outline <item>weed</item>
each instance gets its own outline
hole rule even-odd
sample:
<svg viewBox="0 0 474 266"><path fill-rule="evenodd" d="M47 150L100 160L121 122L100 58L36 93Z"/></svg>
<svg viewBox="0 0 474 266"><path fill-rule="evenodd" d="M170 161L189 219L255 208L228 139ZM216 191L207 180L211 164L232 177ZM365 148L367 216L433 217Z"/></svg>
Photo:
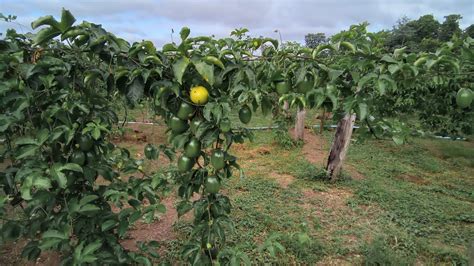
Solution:
<svg viewBox="0 0 474 266"><path fill-rule="evenodd" d="M322 180L326 179L328 175L326 170L322 168L320 168L311 163L306 160L299 160L292 165L292 175L293 175L297 178L301 179L318 180Z"/></svg>

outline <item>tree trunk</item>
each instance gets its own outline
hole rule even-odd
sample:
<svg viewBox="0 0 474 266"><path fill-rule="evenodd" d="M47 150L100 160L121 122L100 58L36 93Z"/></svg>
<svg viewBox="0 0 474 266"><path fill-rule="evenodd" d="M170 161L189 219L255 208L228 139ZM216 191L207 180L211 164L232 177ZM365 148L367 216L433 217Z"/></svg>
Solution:
<svg viewBox="0 0 474 266"><path fill-rule="evenodd" d="M326 117L325 118L326 114L326 110L323 106L323 111L322 116L320 120L320 128L319 132L322 136L324 129L324 124Z"/></svg>
<svg viewBox="0 0 474 266"><path fill-rule="evenodd" d="M284 116L287 118L289 118L289 103L288 101L284 101L283 110Z"/></svg>
<svg viewBox="0 0 474 266"><path fill-rule="evenodd" d="M295 140L303 140L304 138L305 119L306 110L303 108L298 108L295 127Z"/></svg>
<svg viewBox="0 0 474 266"><path fill-rule="evenodd" d="M328 173L330 181L335 181L339 176L342 168L343 162L346 156L351 139L352 134L353 130L353 126L356 118L356 114L346 114L338 123L336 131L334 140L332 145L328 159L327 168Z"/></svg>

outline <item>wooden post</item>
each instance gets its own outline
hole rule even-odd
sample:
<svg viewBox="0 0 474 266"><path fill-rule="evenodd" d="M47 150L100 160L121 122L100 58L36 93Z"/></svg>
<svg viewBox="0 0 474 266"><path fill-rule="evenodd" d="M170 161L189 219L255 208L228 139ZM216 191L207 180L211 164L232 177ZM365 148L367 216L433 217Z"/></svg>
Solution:
<svg viewBox="0 0 474 266"><path fill-rule="evenodd" d="M323 106L323 111L322 116L320 120L320 128L319 132L321 136L322 135L324 130L324 124L326 117L325 118L326 114L326 110Z"/></svg>
<svg viewBox="0 0 474 266"><path fill-rule="evenodd" d="M303 108L298 108L296 119L295 130L295 140L304 140L305 119L306 110Z"/></svg>
<svg viewBox="0 0 474 266"><path fill-rule="evenodd" d="M330 153L328 158L327 169L330 180L333 181L337 180L340 174L342 168L343 162L346 156L350 143L353 130L353 126L356 118L356 114L346 114L338 123L336 131L334 140L331 147Z"/></svg>
<svg viewBox="0 0 474 266"><path fill-rule="evenodd" d="M289 103L288 101L284 101L283 109L285 117L289 118L287 117L289 117Z"/></svg>

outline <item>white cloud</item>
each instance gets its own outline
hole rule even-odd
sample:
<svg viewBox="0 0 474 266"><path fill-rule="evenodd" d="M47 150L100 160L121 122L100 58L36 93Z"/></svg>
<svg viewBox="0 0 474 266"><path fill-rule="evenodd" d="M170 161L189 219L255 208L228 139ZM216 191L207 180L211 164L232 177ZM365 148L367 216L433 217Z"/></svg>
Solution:
<svg viewBox="0 0 474 266"><path fill-rule="evenodd" d="M178 31L180 27L187 25L191 28L193 35L215 35L219 37L226 36L233 28L246 27L255 35L262 35L276 38L275 29L279 29L285 40L293 40L302 41L306 33L315 32L324 32L329 35L348 28L351 24L367 21L373 25L375 29L390 28L400 18L405 15L414 19L425 14L434 14L441 22L445 15L456 13L463 15L462 28L474 23L474 5L471 0L459 0L455 1L445 0L394 0L390 1L378 0L241 0L127 0L100 1L84 0L65 1L53 0L0 0L0 12L18 15L20 23L28 26L32 18L48 14L59 16L61 6L70 9L79 21L86 20L105 25L104 27L120 36L134 40L148 39L157 40L159 45L170 40L170 32L172 28ZM5 28L4 24L0 23L0 30Z"/></svg>

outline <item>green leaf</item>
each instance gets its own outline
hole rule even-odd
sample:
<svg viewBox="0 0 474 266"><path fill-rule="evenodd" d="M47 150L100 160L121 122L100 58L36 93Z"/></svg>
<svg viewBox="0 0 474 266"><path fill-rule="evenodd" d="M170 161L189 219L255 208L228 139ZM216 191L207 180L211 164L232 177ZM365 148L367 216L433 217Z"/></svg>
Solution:
<svg viewBox="0 0 474 266"><path fill-rule="evenodd" d="M165 52L173 52L178 50L178 49L174 43L169 43L165 44L162 48L162 51Z"/></svg>
<svg viewBox="0 0 474 266"><path fill-rule="evenodd" d="M60 35L61 32L55 28L49 27L50 28L45 28L41 30L37 33L33 39L34 41L34 45L39 45L52 39Z"/></svg>
<svg viewBox="0 0 474 266"><path fill-rule="evenodd" d="M88 195L84 196L79 202L79 206L80 204L81 206L89 203L99 198L97 195Z"/></svg>
<svg viewBox="0 0 474 266"><path fill-rule="evenodd" d="M185 57L182 57L182 58L176 61L173 65L173 72L176 79L179 84L182 84L182 78L184 74L186 69L190 62L189 58Z"/></svg>
<svg viewBox="0 0 474 266"><path fill-rule="evenodd" d="M68 236L66 234L62 233L57 230L49 230L44 233L43 233L42 237L43 239L48 238L56 238L66 240L68 239Z"/></svg>
<svg viewBox="0 0 474 266"><path fill-rule="evenodd" d="M360 115L359 119L362 121L366 118L367 114L367 111L368 107L366 103L360 103L358 104L359 112L359 117Z"/></svg>
<svg viewBox="0 0 474 266"><path fill-rule="evenodd" d="M330 93L328 93L327 96L331 101L333 106L332 105L332 110L333 110L337 109L338 103L338 99L334 94Z"/></svg>
<svg viewBox="0 0 474 266"><path fill-rule="evenodd" d="M191 204L187 201L183 201L179 202L176 208L178 213L178 217L180 217L191 210L193 208Z"/></svg>
<svg viewBox="0 0 474 266"><path fill-rule="evenodd" d="M103 223L102 222L101 228L102 232L108 231L108 230L113 228L117 223L117 221L113 220L108 220Z"/></svg>
<svg viewBox="0 0 474 266"><path fill-rule="evenodd" d="M211 85L215 84L214 83L214 66L212 65L210 65L202 61L198 61L200 62L194 62L194 65L199 74L200 74L205 81Z"/></svg>
<svg viewBox="0 0 474 266"><path fill-rule="evenodd" d="M12 120L11 118L4 115L0 115L0 132L5 132L13 121Z"/></svg>
<svg viewBox="0 0 474 266"><path fill-rule="evenodd" d="M126 220L122 220L121 222L120 220L119 228L118 226L117 232L120 237L123 237L127 231L129 226L129 222Z"/></svg>
<svg viewBox="0 0 474 266"><path fill-rule="evenodd" d="M67 183L67 179L66 177L63 173L59 172L56 176L56 180L61 188L66 188Z"/></svg>
<svg viewBox="0 0 474 266"><path fill-rule="evenodd" d="M79 210L78 212L82 213L89 212L96 212L102 210L99 207L93 204L87 204L83 206L82 206Z"/></svg>
<svg viewBox="0 0 474 266"><path fill-rule="evenodd" d="M397 64L399 62L392 57L388 55L384 55L381 59L381 61L384 61L389 63L393 63Z"/></svg>
<svg viewBox="0 0 474 266"><path fill-rule="evenodd" d="M206 56L205 58L204 56L204 61L210 64L213 64L221 68L221 69L225 69L224 65L221 60L220 60L217 58L213 56Z"/></svg>
<svg viewBox="0 0 474 266"><path fill-rule="evenodd" d="M34 145L38 146L38 142L34 139L30 137L28 137L24 136L26 137L21 137L19 138L15 141L15 145Z"/></svg>
<svg viewBox="0 0 474 266"><path fill-rule="evenodd" d="M343 74L345 72L342 70L330 69L328 73L328 75L331 81L332 81L336 80L339 76Z"/></svg>
<svg viewBox="0 0 474 266"><path fill-rule="evenodd" d="M31 23L32 30L33 29L35 29L39 27L44 25L48 25L56 29L59 29L59 24L53 16L49 15L48 16L44 16L39 18Z"/></svg>
<svg viewBox="0 0 474 266"><path fill-rule="evenodd" d="M403 47L401 48L395 49L393 53L393 56L396 58L400 57L405 51L407 47Z"/></svg>
<svg viewBox="0 0 474 266"><path fill-rule="evenodd" d="M51 182L51 180L45 177L36 177L35 179L34 177L33 186L36 187L38 189L44 189L46 190L52 187Z"/></svg>
<svg viewBox="0 0 474 266"><path fill-rule="evenodd" d="M94 127L91 133L93 134L91 134L94 139L97 140L100 138L101 134L100 129L98 127Z"/></svg>
<svg viewBox="0 0 474 266"><path fill-rule="evenodd" d="M73 163L67 163L61 167L61 171L64 170L68 170L82 173L83 171L82 167L80 165Z"/></svg>
<svg viewBox="0 0 474 266"><path fill-rule="evenodd" d="M396 143L394 144L401 145L404 143L404 138L401 136L394 136L393 135L392 140Z"/></svg>
<svg viewBox="0 0 474 266"><path fill-rule="evenodd" d="M180 32L180 36L182 40L182 41L186 40L190 33L190 29L187 27L183 27Z"/></svg>
<svg viewBox="0 0 474 266"><path fill-rule="evenodd" d="M89 255L86 255L82 256L80 260L81 264L79 265L82 265L82 263L91 263L97 260L98 258L95 256Z"/></svg>
<svg viewBox="0 0 474 266"><path fill-rule="evenodd" d="M57 245L63 241L63 239L55 238L47 238L42 240L40 245L39 246L40 249L43 250L47 250Z"/></svg>
<svg viewBox="0 0 474 266"><path fill-rule="evenodd" d="M25 145L18 149L18 150L15 157L18 160L34 155L39 148L39 146L35 145Z"/></svg>
<svg viewBox="0 0 474 266"><path fill-rule="evenodd" d="M132 83L128 86L128 90L126 95L128 100L132 103L135 104L143 97L144 93L144 84L141 78L135 78ZM100 136L100 131L99 133L99 138ZM98 134L96 133L95 133L96 135Z"/></svg>
<svg viewBox="0 0 474 266"><path fill-rule="evenodd" d="M358 83L358 85L360 88L364 88L366 84L373 80L373 79L378 77L377 76L375 73L370 73L366 75L361 78L360 79Z"/></svg>
<svg viewBox="0 0 474 266"><path fill-rule="evenodd" d="M92 254L102 246L102 241L100 240L98 240L88 245L83 249L82 254L84 255L88 255Z"/></svg>
<svg viewBox="0 0 474 266"><path fill-rule="evenodd" d="M74 23L76 20L69 10L67 10L63 8L62 11L61 21L59 24L59 28L63 33L67 31Z"/></svg>
<svg viewBox="0 0 474 266"><path fill-rule="evenodd" d="M401 68L401 66L397 64L392 64L388 66L388 70L392 75L399 71Z"/></svg>
<svg viewBox="0 0 474 266"><path fill-rule="evenodd" d="M383 95L385 94L386 89L386 85L387 85L385 80L383 79L378 79L377 84L378 89L380 94Z"/></svg>

